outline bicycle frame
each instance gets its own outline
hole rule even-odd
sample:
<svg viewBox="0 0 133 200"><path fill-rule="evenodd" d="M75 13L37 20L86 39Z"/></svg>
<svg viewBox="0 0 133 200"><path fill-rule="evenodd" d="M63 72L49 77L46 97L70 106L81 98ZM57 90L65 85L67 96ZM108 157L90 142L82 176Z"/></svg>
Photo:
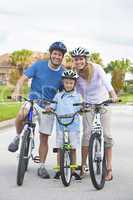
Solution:
<svg viewBox="0 0 133 200"><path fill-rule="evenodd" d="M33 123L33 104L31 101L31 106L27 116L26 119L26 121L23 129L22 136L22 138L26 130L29 130L30 132L30 142L29 147L28 158L28 160L31 156L33 160L34 159L32 153L33 149L35 148L34 141L34 134L36 125L37 124ZM27 158L28 157L24 158L27 159Z"/></svg>
<svg viewBox="0 0 133 200"><path fill-rule="evenodd" d="M92 125L92 134L98 134L98 137L102 138L101 139L101 155L97 155L99 158L100 159L103 161L104 155L104 141L103 128L101 122L101 116L100 109L101 109L100 107L96 107L94 110L94 117Z"/></svg>
<svg viewBox="0 0 133 200"><path fill-rule="evenodd" d="M74 120L76 115L80 113L80 110L76 112L75 113L62 115L57 115L57 113L55 112L50 112L44 111L41 113L46 114L53 114L55 115L57 120L59 124L63 126L63 143L61 147L62 150L63 148L67 151L71 151L72 150L72 146L70 142L69 135L69 131L67 127L71 124L72 124ZM79 169L80 167L76 165L70 165L70 168L73 169ZM67 118L71 119L70 122L63 123L61 120L62 119L67 119ZM53 168L56 170L59 170L59 167L58 166ZM54 149L56 149L55 147Z"/></svg>

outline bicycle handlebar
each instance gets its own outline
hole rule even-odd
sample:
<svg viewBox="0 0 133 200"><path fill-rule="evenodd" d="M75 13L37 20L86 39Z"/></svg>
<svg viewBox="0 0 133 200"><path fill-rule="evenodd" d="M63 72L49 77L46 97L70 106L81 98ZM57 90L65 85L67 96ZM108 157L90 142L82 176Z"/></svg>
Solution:
<svg viewBox="0 0 133 200"><path fill-rule="evenodd" d="M19 100L21 103L22 100L27 101L31 103L36 103L40 102L41 104L41 102L47 104L53 103L57 104L57 102L52 100L42 99L35 99L31 100L26 98L27 97L19 96L18 98L18 102ZM7 96L7 99L12 99L12 97L11 96Z"/></svg>
<svg viewBox="0 0 133 200"><path fill-rule="evenodd" d="M73 122L76 115L76 114L80 114L85 112L89 112L92 110L87 109L92 106L97 106L95 107L103 105L107 105L111 103L116 103L111 99L108 100L103 102L99 104L90 104L86 102L78 103L73 104L73 106L82 106L82 108L80 108L77 112L70 114L61 115L57 115L57 113L53 111L51 111L49 112L44 110L44 111L41 112L44 114L54 114L56 116L57 120L59 123L60 124L64 126L69 125ZM67 118L72 119L69 123L65 123L61 122L61 119L65 119ZM121 100L118 100L118 102L121 102Z"/></svg>
<svg viewBox="0 0 133 200"><path fill-rule="evenodd" d="M43 114L54 114L56 116L57 120L58 121L60 125L67 126L73 123L74 120L76 115L80 113L82 111L80 110L76 112L71 114L57 115L57 113L53 111L48 112L46 111L42 111ZM61 119L71 119L70 122L63 122L65 123L61 122Z"/></svg>
<svg viewBox="0 0 133 200"><path fill-rule="evenodd" d="M73 106L82 106L84 108L88 108L90 106L94 106L107 105L113 103L121 102L123 100L120 99L116 102L115 102L111 99L107 100L102 102L103 103L97 104L91 104L86 102L78 103L73 104Z"/></svg>

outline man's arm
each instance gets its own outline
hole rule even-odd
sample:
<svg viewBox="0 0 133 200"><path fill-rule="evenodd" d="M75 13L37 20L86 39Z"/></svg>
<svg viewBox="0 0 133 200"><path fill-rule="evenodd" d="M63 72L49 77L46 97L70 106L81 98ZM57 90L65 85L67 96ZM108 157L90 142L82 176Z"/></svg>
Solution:
<svg viewBox="0 0 133 200"><path fill-rule="evenodd" d="M21 93L21 90L23 86L24 82L28 80L28 77L25 75L21 76L21 77L18 81L16 85L15 89L12 95L12 99L17 100Z"/></svg>

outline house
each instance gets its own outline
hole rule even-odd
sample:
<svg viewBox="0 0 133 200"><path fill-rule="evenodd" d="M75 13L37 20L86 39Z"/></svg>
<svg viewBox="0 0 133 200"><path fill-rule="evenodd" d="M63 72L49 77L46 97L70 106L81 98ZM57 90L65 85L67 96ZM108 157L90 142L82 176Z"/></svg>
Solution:
<svg viewBox="0 0 133 200"><path fill-rule="evenodd" d="M0 84L6 84L8 83L11 69L16 68L12 66L10 60L10 55L12 54L7 54L9 53L5 54L4 54L0 56ZM48 60L49 58L49 54L47 53L37 52L33 52L32 56L31 57L31 61L30 65L34 62L38 60L45 59L43 60Z"/></svg>
<svg viewBox="0 0 133 200"><path fill-rule="evenodd" d="M11 67L10 60L10 55L8 54L4 54L0 56L0 84L6 84L7 83L9 79L9 75Z"/></svg>

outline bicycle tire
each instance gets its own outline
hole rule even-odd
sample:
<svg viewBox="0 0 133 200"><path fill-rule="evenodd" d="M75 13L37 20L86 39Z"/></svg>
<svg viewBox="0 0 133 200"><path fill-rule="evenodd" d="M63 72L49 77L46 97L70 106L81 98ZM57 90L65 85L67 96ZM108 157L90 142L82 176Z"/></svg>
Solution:
<svg viewBox="0 0 133 200"><path fill-rule="evenodd" d="M60 152L60 170L62 182L64 185L65 186L69 186L71 181L72 174L72 170L70 166L72 162L71 156L71 152L64 149L61 149ZM69 173L67 178L66 174L67 172Z"/></svg>
<svg viewBox="0 0 133 200"><path fill-rule="evenodd" d="M20 154L19 159L17 171L17 185L21 186L23 183L25 173L28 167L28 164L29 158L26 156L28 156L29 150L29 140L30 140L29 138L30 130L26 130L24 133L24 135L22 137L22 141L20 150ZM27 158L28 159L24 158L25 157L27 157Z"/></svg>
<svg viewBox="0 0 133 200"><path fill-rule="evenodd" d="M97 190L99 190L103 188L105 183L105 171L106 167L105 152L105 148L104 151L104 156L103 161L97 160L98 161L94 161L94 157L93 148L95 152L94 145L95 143L93 142L97 142L97 143L100 147L101 149L101 144L100 137L98 137L98 135L94 133L94 134L91 135L89 146L89 165L90 175L92 183ZM102 162L101 172L102 170L102 172L100 181L97 180L96 177L97 174L95 173L99 173L96 171L100 170L99 167L100 163L101 164L100 162ZM96 169L95 171L94 167L93 163L96 162Z"/></svg>
<svg viewBox="0 0 133 200"><path fill-rule="evenodd" d="M28 156L29 153L30 137L30 130L26 130L28 131L27 138L27 143L25 153L26 156ZM29 163L29 158L27 157L27 159L25 159L25 171L27 171Z"/></svg>

